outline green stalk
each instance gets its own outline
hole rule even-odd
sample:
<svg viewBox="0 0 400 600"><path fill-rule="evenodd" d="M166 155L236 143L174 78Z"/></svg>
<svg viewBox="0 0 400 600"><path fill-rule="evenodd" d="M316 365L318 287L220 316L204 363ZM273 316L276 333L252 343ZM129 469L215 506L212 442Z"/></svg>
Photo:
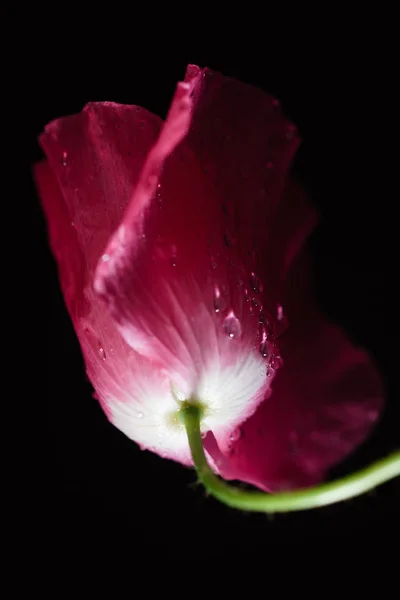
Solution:
<svg viewBox="0 0 400 600"><path fill-rule="evenodd" d="M396 451L392 454L355 473L349 475L338 480L302 490L274 494L258 491L250 491L231 486L214 474L208 464L204 451L200 430L201 408L186 402L180 412L187 434L193 460L199 479L210 494L225 504L233 508L249 511L272 513L305 510L337 503L363 494L390 480L400 476L400 451Z"/></svg>

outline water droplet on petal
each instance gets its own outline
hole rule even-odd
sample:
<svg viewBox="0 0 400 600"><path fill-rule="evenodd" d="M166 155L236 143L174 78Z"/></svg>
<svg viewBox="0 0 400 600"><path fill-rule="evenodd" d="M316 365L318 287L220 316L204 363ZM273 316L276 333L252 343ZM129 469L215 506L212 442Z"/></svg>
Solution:
<svg viewBox="0 0 400 600"><path fill-rule="evenodd" d="M74 227L75 227L75 225L74 221L71 221L71 226Z"/></svg>
<svg viewBox="0 0 400 600"><path fill-rule="evenodd" d="M67 153L65 150L62 154L62 166L65 167L68 165L67 158Z"/></svg>
<svg viewBox="0 0 400 600"><path fill-rule="evenodd" d="M218 266L216 261L214 257L211 257L211 267L214 271L217 267Z"/></svg>
<svg viewBox="0 0 400 600"><path fill-rule="evenodd" d="M217 313L221 311L223 307L223 303L221 297L220 288L216 285L214 288L214 311Z"/></svg>
<svg viewBox="0 0 400 600"><path fill-rule="evenodd" d="M156 193L156 197L158 204L158 205L161 210L162 206L162 199L161 188L161 184L158 184L157 187Z"/></svg>
<svg viewBox="0 0 400 600"><path fill-rule="evenodd" d="M241 325L239 319L234 315L233 311L230 311L227 316L224 320L223 324L223 328L225 332L229 338L235 338L240 337L241 333Z"/></svg>
<svg viewBox="0 0 400 600"><path fill-rule="evenodd" d="M172 249L172 254L170 259L170 263L172 267L176 267L177 261L177 250L176 246L173 246Z"/></svg>
<svg viewBox="0 0 400 600"><path fill-rule="evenodd" d="M270 363L267 367L266 374L267 378L272 378L275 373L275 370L271 364Z"/></svg>
<svg viewBox="0 0 400 600"><path fill-rule="evenodd" d="M244 297L246 302L249 302L250 301L250 297L249 292L247 288L245 288L244 291Z"/></svg>
<svg viewBox="0 0 400 600"><path fill-rule="evenodd" d="M261 281L257 275L253 272L251 272L250 277L250 284L252 288L255 293L261 293L263 290L263 285Z"/></svg>
<svg viewBox="0 0 400 600"><path fill-rule="evenodd" d="M271 361L270 363L272 368L276 370L277 369L281 367L283 363L283 360L281 356L277 353L273 353L272 358L271 356Z"/></svg>
<svg viewBox="0 0 400 600"><path fill-rule="evenodd" d="M271 354L271 344L268 339L268 336L267 329L264 325L261 330L261 342L259 348L260 353L263 358L269 358Z"/></svg>
<svg viewBox="0 0 400 600"><path fill-rule="evenodd" d="M265 324L266 322L266 316L264 310L261 310L259 314L259 316L258 320L259 324Z"/></svg>
<svg viewBox="0 0 400 600"><path fill-rule="evenodd" d="M277 310L277 317L278 321L280 321L284 318L283 307L280 305L278 305Z"/></svg>
<svg viewBox="0 0 400 600"><path fill-rule="evenodd" d="M144 418L144 416L143 412L138 412L137 414L137 418L140 420Z"/></svg>
<svg viewBox="0 0 400 600"><path fill-rule="evenodd" d="M102 360L106 360L106 354L104 349L101 345L99 348L99 355Z"/></svg>
<svg viewBox="0 0 400 600"><path fill-rule="evenodd" d="M110 259L110 255L108 254L103 254L101 258L102 261L104 262L108 262Z"/></svg>
<svg viewBox="0 0 400 600"><path fill-rule="evenodd" d="M243 433L243 432L241 428L238 428L232 432L229 438L231 442L232 441L237 441L242 437Z"/></svg>
<svg viewBox="0 0 400 600"><path fill-rule="evenodd" d="M266 341L268 340L262 340L260 344L259 350L262 357L265 358L269 356L269 343Z"/></svg>

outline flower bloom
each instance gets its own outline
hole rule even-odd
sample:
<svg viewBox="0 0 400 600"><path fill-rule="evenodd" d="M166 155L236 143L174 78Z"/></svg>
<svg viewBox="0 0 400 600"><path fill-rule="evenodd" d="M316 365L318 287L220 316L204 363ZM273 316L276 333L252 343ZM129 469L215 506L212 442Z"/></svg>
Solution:
<svg viewBox="0 0 400 600"><path fill-rule="evenodd" d="M303 246L317 219L300 188L289 178L288 171L299 141L296 129L283 115L278 102L264 92L211 71L189 65L184 82L179 83L165 122L145 109L106 102L88 104L81 113L49 123L40 139L48 160L35 166L35 177L48 223L50 242L58 264L62 290L84 356L88 377L109 420L140 446L187 465L192 464L185 430L177 415L183 400L199 403L203 409L202 429L205 449L213 469L227 479L240 479L270 491L310 485L323 477L326 470L350 452L366 437L382 409L382 384L367 354L353 345L339 328L327 322L314 303Z"/></svg>

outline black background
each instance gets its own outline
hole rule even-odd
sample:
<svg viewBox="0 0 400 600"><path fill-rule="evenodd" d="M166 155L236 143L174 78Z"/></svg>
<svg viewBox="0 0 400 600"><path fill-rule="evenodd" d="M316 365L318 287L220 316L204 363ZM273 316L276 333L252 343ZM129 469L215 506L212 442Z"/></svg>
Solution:
<svg viewBox="0 0 400 600"><path fill-rule="evenodd" d="M209 67L267 90L279 98L287 115L298 125L303 141L293 168L322 214L322 221L311 241L319 299L326 312L372 353L382 371L387 387L387 410L371 438L331 474L343 475L388 453L399 445L399 401L396 356L391 349L396 315L389 291L389 277L393 270L388 239L398 197L393 175L392 144L398 142L393 49L376 40L383 31L361 34L362 27L340 28L326 41L324 29L314 39L304 30L295 39L287 29L270 44L270 28L249 42L240 35L225 38L227 23L213 45L205 30L183 42L180 37L163 35L137 22L130 35L103 29L95 40L78 37L75 27L61 31L61 21L54 16L48 23L35 18L36 36L31 36L25 47L23 65L15 76L19 86L11 91L21 106L18 125L19 184L23 184L23 211L27 215L29 251L23 262L24 275L29 284L29 322L35 342L26 356L33 374L27 382L21 380L22 413L28 416L27 449L22 459L20 510L28 516L24 544L30 539L37 552L38 536L49 552L72 552L104 545L116 552L125 545L141 547L143 551L172 552L177 545L182 558L190 544L211 559L233 551L239 556L258 550L304 548L308 542L325 550L338 541L343 545L370 543L372 539L390 540L398 523L398 482L390 483L359 499L319 510L270 518L231 510L206 497L202 488L193 489L194 472L141 450L107 422L86 380L80 350L63 302L54 261L47 243L46 227L30 172L31 165L42 157L36 138L48 120L81 110L86 102L106 100L141 105L164 117L177 81L183 78L187 62ZM373 552L385 553L383 541ZM244 27L250 40L253 29Z"/></svg>

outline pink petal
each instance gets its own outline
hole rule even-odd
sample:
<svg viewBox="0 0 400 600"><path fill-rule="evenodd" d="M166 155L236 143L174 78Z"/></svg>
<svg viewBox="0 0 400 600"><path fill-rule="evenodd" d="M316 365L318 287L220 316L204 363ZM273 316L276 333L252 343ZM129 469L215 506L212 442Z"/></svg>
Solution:
<svg viewBox="0 0 400 600"><path fill-rule="evenodd" d="M63 294L83 352L87 373L106 414L114 423L122 421L121 429L140 444L145 446L142 434L143 422L156 440L158 424L151 414L146 414L147 406L145 401L148 396L162 401L171 394L169 382L158 366L137 354L127 345L116 328L107 308L93 290L93 272L106 242L120 220L147 154L158 134L161 122L158 118L137 107L121 107L111 103L88 105L81 114L56 121L47 126L40 140L50 160L36 165L34 171L36 182L48 223L50 243L57 260ZM185 463L191 462L188 448L179 448L178 454L172 438L164 450L170 457ZM106 156L110 160L102 162ZM161 452L155 445L154 450Z"/></svg>
<svg viewBox="0 0 400 600"><path fill-rule="evenodd" d="M291 324L281 339L280 347L284 363L273 382L271 395L242 426L229 451L223 454L211 438L205 445L223 477L245 481L264 489L275 491L312 485L323 479L327 470L353 451L368 435L378 419L383 406L383 392L381 380L367 352L354 346L340 328L331 324L321 315L312 299L308 272L303 259L295 264L285 289L285 303Z"/></svg>

